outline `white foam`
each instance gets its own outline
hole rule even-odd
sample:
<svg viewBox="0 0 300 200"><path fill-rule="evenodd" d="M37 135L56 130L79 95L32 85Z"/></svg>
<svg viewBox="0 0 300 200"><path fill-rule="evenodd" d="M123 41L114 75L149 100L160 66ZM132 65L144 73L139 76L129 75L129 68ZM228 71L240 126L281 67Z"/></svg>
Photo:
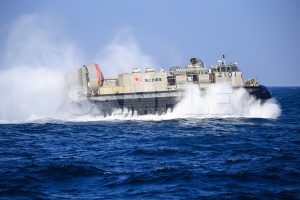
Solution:
<svg viewBox="0 0 300 200"><path fill-rule="evenodd" d="M271 99L264 102L260 101L249 95L247 91L243 88L233 89L230 85L222 83L223 84L215 84L210 86L205 90L201 91L197 85L190 84L185 87L185 97L177 104L172 112L170 111L162 115L137 115L137 113L132 114L129 110L116 110L109 116L100 116L86 115L68 119L68 121L84 122L89 121L102 121L125 120L155 121L178 119L183 119L221 118L264 118L275 119L280 115L281 109L274 99Z"/></svg>
<svg viewBox="0 0 300 200"><path fill-rule="evenodd" d="M243 88L235 89L228 84L224 83L214 84L208 87L205 91L201 91L196 85L186 85L186 95L183 99L175 108L172 115L179 118L185 117L200 118L213 118L234 117L257 118L277 118L280 114L281 111L279 106L273 99L263 102L260 101L249 95L247 91Z"/></svg>

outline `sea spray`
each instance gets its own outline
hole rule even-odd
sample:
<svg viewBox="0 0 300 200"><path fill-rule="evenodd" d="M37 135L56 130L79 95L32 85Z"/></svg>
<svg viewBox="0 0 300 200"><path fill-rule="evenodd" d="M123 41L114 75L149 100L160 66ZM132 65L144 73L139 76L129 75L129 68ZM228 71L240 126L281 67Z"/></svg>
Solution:
<svg viewBox="0 0 300 200"><path fill-rule="evenodd" d="M243 88L234 88L230 85L226 83L222 83L218 84L213 84L204 89L200 89L198 85L193 84L189 84L185 86L184 98L175 106L173 110L169 110L165 113L161 115L138 115L137 113L127 109L115 109L110 116L92 115L87 115L79 116L68 119L68 121L102 121L125 120L157 121L165 120L180 119L220 118L264 118L275 119L280 115L281 111L280 107L274 99L263 101L256 99L252 96Z"/></svg>
<svg viewBox="0 0 300 200"><path fill-rule="evenodd" d="M153 67L157 66L154 61L152 57L144 53L141 49L133 34L131 29L127 27L121 29L114 35L113 39L100 50L97 56L97 60L99 60L100 67L101 67L105 77L114 77L121 73L127 73L133 69L131 68L137 67L144 71L148 67Z"/></svg>
<svg viewBox="0 0 300 200"><path fill-rule="evenodd" d="M63 99L62 88L64 84L63 77L59 72L45 68L31 68L26 67L22 68L15 68L3 71L1 71L0 76L0 82L2 95L0 100L1 108L0 119L13 120L23 120L31 117L31 115L37 115L45 117L54 117L58 107L59 107Z"/></svg>
<svg viewBox="0 0 300 200"><path fill-rule="evenodd" d="M197 85L193 84L186 85L185 90L185 95L181 102L178 103L170 115L176 118L190 117L203 118L233 117L260 118L277 118L280 114L281 111L279 106L273 98L264 102L256 99L252 96L243 88L234 88L227 83L219 83L208 86L205 90L201 90Z"/></svg>
<svg viewBox="0 0 300 200"><path fill-rule="evenodd" d="M56 117L56 113L62 103L64 96L64 74L72 70L74 66L78 66L80 62L80 53L72 42L64 37L59 25L50 18L36 14L20 16L11 25L7 36L4 59L0 63L0 87L1 91L0 108L0 120L25 120L35 118L51 118Z"/></svg>

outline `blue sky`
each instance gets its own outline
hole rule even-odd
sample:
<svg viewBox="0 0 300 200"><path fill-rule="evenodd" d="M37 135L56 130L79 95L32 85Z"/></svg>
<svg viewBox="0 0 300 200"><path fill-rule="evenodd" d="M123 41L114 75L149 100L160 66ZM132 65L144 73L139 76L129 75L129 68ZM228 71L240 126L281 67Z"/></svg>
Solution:
<svg viewBox="0 0 300 200"><path fill-rule="evenodd" d="M44 22L39 22L37 26L47 32L58 32L60 36L71 41L82 53L81 64L95 61L101 65L108 62L101 56L97 56L113 41L122 45L128 45L127 38L134 41L134 45L138 46L138 53L131 55L145 58L136 60L135 64L150 59L152 64L157 68L168 68L174 65L186 65L190 57L200 57L207 66L216 63L223 53L232 61L237 61L247 77L257 77L262 84L270 86L300 86L300 31L300 0L254 0L248 1L226 0L153 0L149 1L127 0L94 1L90 0L54 0L50 1L42 0L0 0L0 58L3 59L9 45L8 41L11 34L11 27L21 16L34 15L51 21L51 28L40 25ZM53 45L61 45L61 40L52 40ZM107 55L111 51L106 51Z"/></svg>

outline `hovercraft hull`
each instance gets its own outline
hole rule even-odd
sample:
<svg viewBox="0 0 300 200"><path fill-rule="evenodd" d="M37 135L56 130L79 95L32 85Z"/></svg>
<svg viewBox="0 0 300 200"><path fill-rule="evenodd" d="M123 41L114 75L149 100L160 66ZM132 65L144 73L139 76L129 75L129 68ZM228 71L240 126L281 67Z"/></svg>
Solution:
<svg viewBox="0 0 300 200"><path fill-rule="evenodd" d="M155 114L159 115L165 113L170 110L172 111L175 106L181 101L184 96L184 90L179 90L175 91L158 91L154 92L134 93L115 94L113 95L110 94L106 95L92 96L88 97L88 99L81 102L76 102L76 109L71 112L78 115L86 114L101 115L106 116L110 115L117 110L128 113L130 115L136 114L138 115ZM263 101L271 98L270 92L268 88L264 86L250 86L246 87L242 87L248 92L248 94L256 99ZM78 109L78 107L82 107L84 109Z"/></svg>

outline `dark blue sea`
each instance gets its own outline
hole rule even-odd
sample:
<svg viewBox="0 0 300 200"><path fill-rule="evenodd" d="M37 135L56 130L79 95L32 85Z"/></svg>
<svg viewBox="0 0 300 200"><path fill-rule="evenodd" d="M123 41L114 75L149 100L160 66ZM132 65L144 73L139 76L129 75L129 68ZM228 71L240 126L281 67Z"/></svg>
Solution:
<svg viewBox="0 0 300 200"><path fill-rule="evenodd" d="M243 118L176 119L170 120L112 120L88 122L70 122L55 120L36 122L0 124L0 199L300 199L300 87L277 88L271 88L271 93L281 108L281 114L277 119Z"/></svg>

